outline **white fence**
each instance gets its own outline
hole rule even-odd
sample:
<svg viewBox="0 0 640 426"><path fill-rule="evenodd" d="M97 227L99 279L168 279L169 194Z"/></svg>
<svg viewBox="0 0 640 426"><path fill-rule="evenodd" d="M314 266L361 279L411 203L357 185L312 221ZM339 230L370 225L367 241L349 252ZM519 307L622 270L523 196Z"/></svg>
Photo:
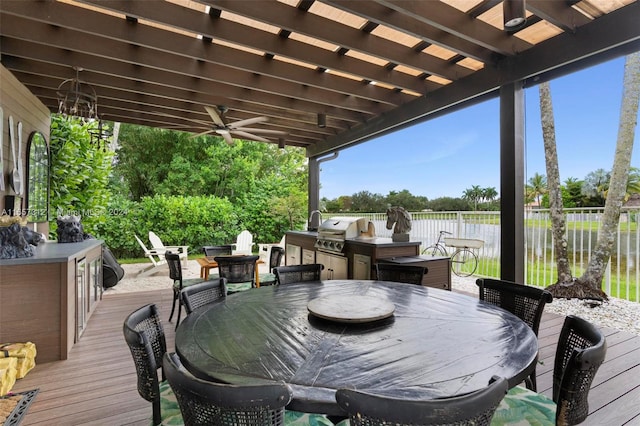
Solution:
<svg viewBox="0 0 640 426"><path fill-rule="evenodd" d="M451 232L455 237L484 240L484 246L476 251L479 259L479 265L475 275L491 277L500 277L500 212L412 212L411 241L421 241L421 251L428 246L435 243L441 230ZM623 208L609 265L601 286L608 295L636 302L640 301L640 267L640 229L638 225L640 218L640 209L629 209ZM556 282L557 275L550 219L548 209L525 211L525 242L526 246L525 279L527 284L545 287ZM586 268L596 243L603 208L591 208L589 209L565 209L567 239L573 277L580 277ZM392 230L386 229L387 216L383 213L358 213L350 214L340 213L334 215L367 217L374 222L377 236L391 238Z"/></svg>

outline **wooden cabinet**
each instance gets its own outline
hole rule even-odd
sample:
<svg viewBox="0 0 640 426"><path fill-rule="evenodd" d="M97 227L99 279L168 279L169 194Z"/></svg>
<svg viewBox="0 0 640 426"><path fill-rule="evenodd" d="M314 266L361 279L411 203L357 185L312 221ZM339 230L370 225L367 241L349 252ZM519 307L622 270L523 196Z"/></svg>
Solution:
<svg viewBox="0 0 640 426"><path fill-rule="evenodd" d="M65 243L47 242L38 246L35 255L29 258L9 259L0 259L0 325L0 342L35 342L38 351L37 362L42 363L56 360L67 359L69 351L81 336L86 324L101 298L102 286L102 240L86 240L79 243Z"/></svg>
<svg viewBox="0 0 640 426"><path fill-rule="evenodd" d="M302 258L301 251L301 247L297 245L291 244L285 244L285 265L300 265Z"/></svg>
<svg viewBox="0 0 640 426"><path fill-rule="evenodd" d="M392 263L402 265L422 266L428 269L422 281L422 285L430 287L451 290L451 265L449 257L415 256L400 257L384 259L379 259L379 262Z"/></svg>
<svg viewBox="0 0 640 426"><path fill-rule="evenodd" d="M317 263L323 264L324 268L321 273L321 280L342 279L348 279L348 259L343 256L334 255L318 251L316 254L316 259Z"/></svg>
<svg viewBox="0 0 640 426"><path fill-rule="evenodd" d="M353 259L353 279L360 280L367 280L371 279L371 272L372 268L371 257L366 255L358 254L354 254Z"/></svg>
<svg viewBox="0 0 640 426"><path fill-rule="evenodd" d="M316 252L313 250L306 249L302 249L302 264L315 264L316 262Z"/></svg>

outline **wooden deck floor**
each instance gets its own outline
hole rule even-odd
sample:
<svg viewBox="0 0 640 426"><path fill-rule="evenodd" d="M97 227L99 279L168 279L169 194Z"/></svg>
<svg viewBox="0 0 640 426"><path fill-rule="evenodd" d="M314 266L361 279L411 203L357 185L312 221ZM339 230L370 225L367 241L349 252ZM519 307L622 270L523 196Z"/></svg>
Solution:
<svg viewBox="0 0 640 426"><path fill-rule="evenodd" d="M131 356L122 336L122 325L126 316L135 309L147 303L156 303L163 313L162 319L166 321L171 307L172 290L161 291L106 295L90 319L82 339L72 350L68 360L37 365L26 377L17 381L13 391L20 391L40 388L39 392L23 421L22 425L65 425L148 425L152 406L137 394L135 371ZM640 425L640 336L604 328L607 338L608 350L606 358L596 377L590 393L590 415L583 425ZM564 317L545 313L540 328L539 334L541 363L537 369L538 390L550 395L551 379L556 342ZM165 330L169 350L174 347L174 336L173 325L165 322Z"/></svg>

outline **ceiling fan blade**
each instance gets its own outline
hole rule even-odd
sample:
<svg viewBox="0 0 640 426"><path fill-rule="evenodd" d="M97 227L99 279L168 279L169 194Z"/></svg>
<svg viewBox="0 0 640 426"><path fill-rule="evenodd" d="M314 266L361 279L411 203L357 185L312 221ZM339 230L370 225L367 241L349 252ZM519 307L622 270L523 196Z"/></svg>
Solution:
<svg viewBox="0 0 640 426"><path fill-rule="evenodd" d="M196 134L191 135L189 138L195 138L197 137L206 135L214 132L214 130L209 130Z"/></svg>
<svg viewBox="0 0 640 426"><path fill-rule="evenodd" d="M224 127L225 127L225 125L217 111L216 108L208 106L204 106L205 109L211 117L214 123L219 126Z"/></svg>
<svg viewBox="0 0 640 426"><path fill-rule="evenodd" d="M250 125L256 123L268 121L268 118L263 116L258 116L260 117L255 117L247 119L236 121L232 123L229 123L226 127L231 130L232 129L237 129L246 125Z"/></svg>
<svg viewBox="0 0 640 426"><path fill-rule="evenodd" d="M228 144L233 144L234 142L232 137L231 136L229 131L225 129L217 129L219 130L215 130L215 132L223 137Z"/></svg>
<svg viewBox="0 0 640 426"><path fill-rule="evenodd" d="M284 131L268 129L256 128L249 128L243 127L241 128L236 128L235 131L243 131L251 133L259 133L275 135L287 135L288 133Z"/></svg>
<svg viewBox="0 0 640 426"><path fill-rule="evenodd" d="M266 142L270 142L269 140L260 136L254 135L254 134L239 130L232 130L232 132L237 138L238 136L243 139L255 141Z"/></svg>

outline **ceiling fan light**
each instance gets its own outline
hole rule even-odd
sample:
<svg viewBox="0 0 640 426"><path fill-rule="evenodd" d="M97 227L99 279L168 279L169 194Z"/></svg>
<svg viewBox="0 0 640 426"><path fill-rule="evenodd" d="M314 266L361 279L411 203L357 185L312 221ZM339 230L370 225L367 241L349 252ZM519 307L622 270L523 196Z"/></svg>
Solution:
<svg viewBox="0 0 640 426"><path fill-rule="evenodd" d="M322 113L319 113L317 117L317 126L320 128L325 128L326 126L326 114Z"/></svg>
<svg viewBox="0 0 640 426"><path fill-rule="evenodd" d="M503 9L504 27L505 31L513 32L518 30L526 24L526 11L525 0L503 0Z"/></svg>

